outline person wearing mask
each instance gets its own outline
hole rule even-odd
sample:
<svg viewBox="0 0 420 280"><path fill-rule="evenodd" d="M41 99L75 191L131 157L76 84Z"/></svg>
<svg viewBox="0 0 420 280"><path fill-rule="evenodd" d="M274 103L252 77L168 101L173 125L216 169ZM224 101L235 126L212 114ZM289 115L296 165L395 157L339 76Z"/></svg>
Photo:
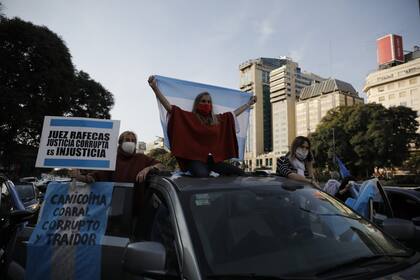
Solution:
<svg viewBox="0 0 420 280"><path fill-rule="evenodd" d="M79 170L72 170L70 175L80 182L92 183L96 181L108 181L115 182L140 183L144 182L147 175L151 170L163 170L164 166L158 161L143 154L137 153L136 152L137 137L135 133L131 131L124 131L119 137L115 171L96 171L89 173L86 175L81 175Z"/></svg>
<svg viewBox="0 0 420 280"><path fill-rule="evenodd" d="M148 81L156 96L167 112L169 116L168 129L168 135L171 148L171 152L176 158L181 170L185 172L189 171L193 177L208 177L211 171L224 175L241 175L245 172L239 168L224 162L225 160L238 157L238 145L236 137L235 117L238 116L251 106L257 102L256 97L251 97L249 101L232 112L228 112L220 114L214 114L211 95L207 92L203 92L197 95L193 104L192 111L185 111L169 102L161 92L157 86L157 82L154 76L150 76Z"/></svg>
<svg viewBox="0 0 420 280"><path fill-rule="evenodd" d="M318 188L319 188L319 184L315 181L313 169L313 163L314 159L310 150L311 150L310 142L308 138L303 136L298 136L293 140L289 153L277 159L277 165L276 174L280 176L303 182L309 183Z"/></svg>

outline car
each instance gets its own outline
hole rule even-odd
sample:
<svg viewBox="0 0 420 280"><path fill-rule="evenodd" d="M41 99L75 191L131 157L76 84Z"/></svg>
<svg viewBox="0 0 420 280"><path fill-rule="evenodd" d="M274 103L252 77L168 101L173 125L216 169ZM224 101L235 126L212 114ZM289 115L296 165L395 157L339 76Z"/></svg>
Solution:
<svg viewBox="0 0 420 280"><path fill-rule="evenodd" d="M136 187L131 184L115 183L106 233L102 243L102 279L293 279L395 279L399 277L405 279L420 277L420 254L405 247L380 228L331 196L307 184L276 176L264 177L256 176L205 178L177 177L157 175L148 177L141 202L135 201ZM26 259L26 243L33 229L27 227L18 237L18 244L14 259L24 267ZM134 217L133 207L140 213Z"/></svg>
<svg viewBox="0 0 420 280"><path fill-rule="evenodd" d="M25 208L19 197L14 184L4 175L0 174L0 279L9 279L7 275L21 275L24 271L20 265L12 260L12 258L14 251L16 236L28 220L32 218L33 213L25 210ZM19 280L24 278L15 278Z"/></svg>
<svg viewBox="0 0 420 280"><path fill-rule="evenodd" d="M40 209L41 204L40 203L39 192L37 188L35 187L34 183L15 183L14 186L18 194L20 199L24 205L24 206L26 210L34 212L35 216L36 216Z"/></svg>
<svg viewBox="0 0 420 280"><path fill-rule="evenodd" d="M44 178L40 180L34 185L39 189L40 192L45 193L47 187L50 182L70 182L71 180L71 178Z"/></svg>
<svg viewBox="0 0 420 280"><path fill-rule="evenodd" d="M37 184L39 182L38 178L34 177L22 177L24 178L20 178L19 181L23 183L32 183Z"/></svg>

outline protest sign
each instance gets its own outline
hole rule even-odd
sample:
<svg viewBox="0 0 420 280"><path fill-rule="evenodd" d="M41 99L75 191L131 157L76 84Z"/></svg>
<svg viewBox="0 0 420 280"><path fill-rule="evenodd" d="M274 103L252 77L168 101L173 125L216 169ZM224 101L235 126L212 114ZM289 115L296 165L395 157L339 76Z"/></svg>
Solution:
<svg viewBox="0 0 420 280"><path fill-rule="evenodd" d="M28 243L26 271L26 279L39 280L60 279L76 279L80 280L89 279L101 279L101 242L106 230L107 214L111 201L113 189L113 183L107 182L98 182L90 185L78 186L76 182L68 183L52 182L48 187L43 208L40 214L40 218L34 230Z"/></svg>
<svg viewBox="0 0 420 280"><path fill-rule="evenodd" d="M115 165L120 121L110 120L46 116L44 120L43 129L36 162L36 167L59 168L78 168L100 170L115 170Z"/></svg>
<svg viewBox="0 0 420 280"><path fill-rule="evenodd" d="M252 93L244 92L238 90L203 84L181 80L160 76L155 76L158 87L167 100L172 104L177 106L184 110L188 111L192 110L194 100L199 93L204 92L209 92L212 98L213 109L216 114L233 111L249 101ZM249 120L249 110L247 110L237 117L236 137L237 137L239 152L239 159L243 159L248 128ZM159 101L158 103L160 114L161 123L164 135L164 143L166 147L170 148L167 132L168 114Z"/></svg>

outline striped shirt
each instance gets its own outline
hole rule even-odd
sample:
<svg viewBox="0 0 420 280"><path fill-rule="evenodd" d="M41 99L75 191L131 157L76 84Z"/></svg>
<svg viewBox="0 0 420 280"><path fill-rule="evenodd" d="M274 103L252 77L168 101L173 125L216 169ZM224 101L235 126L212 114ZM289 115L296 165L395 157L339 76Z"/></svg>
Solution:
<svg viewBox="0 0 420 280"><path fill-rule="evenodd" d="M289 158L287 154L286 156L283 156L277 159L277 163L276 174L280 176L285 177L287 178L290 173L298 173L296 168L294 167ZM308 178L309 174L308 171L305 169L304 173L306 178L307 176Z"/></svg>

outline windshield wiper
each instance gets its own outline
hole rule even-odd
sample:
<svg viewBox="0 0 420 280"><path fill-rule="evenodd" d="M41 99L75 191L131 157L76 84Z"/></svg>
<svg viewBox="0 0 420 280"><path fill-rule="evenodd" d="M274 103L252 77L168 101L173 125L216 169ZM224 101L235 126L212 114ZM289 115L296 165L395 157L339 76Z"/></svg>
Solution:
<svg viewBox="0 0 420 280"><path fill-rule="evenodd" d="M299 207L300 210L316 215L323 216L338 216L347 218L355 220L362 220L362 218L361 217L353 216L349 216L344 214L336 213L321 213L315 212L311 210L303 208L304 207Z"/></svg>
<svg viewBox="0 0 420 280"><path fill-rule="evenodd" d="M317 278L311 276L309 277L303 276L305 277L285 276L281 276L261 275L253 273L236 273L234 274L215 274L207 275L207 279L248 279L269 280L304 280L315 279Z"/></svg>
<svg viewBox="0 0 420 280"><path fill-rule="evenodd" d="M412 256L405 254L377 254L373 255L355 258L345 262L326 269L315 274L315 276L320 276L328 274L345 269L364 268L369 265L392 264L400 263L392 258L400 257L401 258L407 258Z"/></svg>

